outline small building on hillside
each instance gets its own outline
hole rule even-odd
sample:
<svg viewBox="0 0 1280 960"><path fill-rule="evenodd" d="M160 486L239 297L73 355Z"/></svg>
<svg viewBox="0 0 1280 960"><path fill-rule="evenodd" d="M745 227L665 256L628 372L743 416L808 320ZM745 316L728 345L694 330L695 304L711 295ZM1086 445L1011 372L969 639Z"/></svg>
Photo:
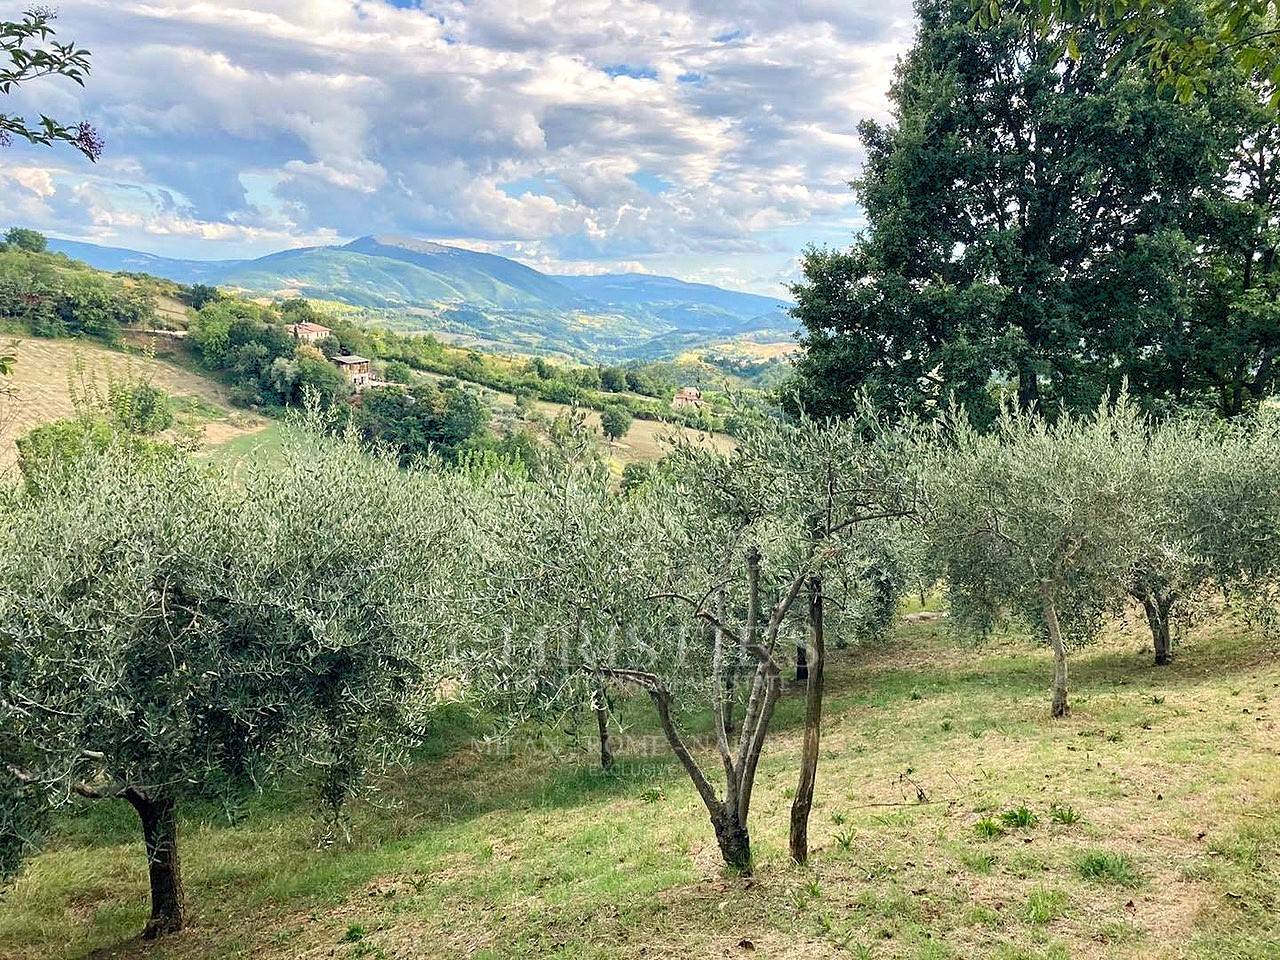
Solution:
<svg viewBox="0 0 1280 960"><path fill-rule="evenodd" d="M314 345L330 336L331 332L330 328L311 322L302 322L294 324L289 324L285 327L296 340Z"/></svg>
<svg viewBox="0 0 1280 960"><path fill-rule="evenodd" d="M359 391L371 383L371 363L369 359L354 355L332 356L332 361L342 373L349 384Z"/></svg>
<svg viewBox="0 0 1280 960"><path fill-rule="evenodd" d="M697 387L687 386L679 389L674 396L670 406L674 409L701 409L704 405L701 392Z"/></svg>

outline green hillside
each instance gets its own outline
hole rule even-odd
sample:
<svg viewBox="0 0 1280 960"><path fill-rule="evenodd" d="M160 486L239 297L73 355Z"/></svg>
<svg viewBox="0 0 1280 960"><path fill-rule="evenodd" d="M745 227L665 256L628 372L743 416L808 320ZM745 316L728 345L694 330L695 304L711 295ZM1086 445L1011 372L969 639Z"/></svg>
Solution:
<svg viewBox="0 0 1280 960"><path fill-rule="evenodd" d="M522 308L549 309L572 300L571 293L536 272L501 258L430 244L416 244L411 248L381 243L376 238L366 238L341 247L309 248L285 251L235 266L219 275L220 284L253 292L280 293L344 301L355 305L386 308L447 304L467 304L477 308L515 309Z"/></svg>
<svg viewBox="0 0 1280 960"><path fill-rule="evenodd" d="M784 301L661 277L624 274L598 277L550 276L507 258L410 238L370 236L339 246L292 249L251 260L205 262L173 259L72 241L51 240L52 247L107 271L141 271L186 284L216 284L251 296L304 297L358 307L365 321L408 331L428 331L489 350L522 352L582 361L668 360L685 351L741 338L789 342L792 329Z"/></svg>
<svg viewBox="0 0 1280 960"><path fill-rule="evenodd" d="M320 321L334 332L324 346L330 353L353 353L372 358L376 378L393 377L419 401L446 396L477 407L467 435L409 440L397 433L390 443L415 443L419 454L433 441L440 450L467 443L478 448L547 437L553 421L580 405L602 453L618 476L628 464L656 461L666 450L665 438L674 431L723 447L724 394L715 392L730 380L692 362L604 367L505 356L369 325L370 316L343 305L316 306L298 298L273 306L138 274L104 274L60 254L13 249L0 251L0 306L0 344L15 360L0 410L0 469L16 462L15 440L37 427L83 414L74 397L85 379L103 384L127 371L165 391L178 411L170 436L192 437L222 460L269 459L280 438L272 422L301 405L307 387L357 411L362 405L343 391L340 377L318 349L297 344L284 325L302 320ZM669 401L676 388L691 382L709 387L705 411L672 411ZM625 436L606 444L600 434L602 409L624 407L635 419ZM383 421L365 423L370 439L390 437L394 425ZM396 264L395 259L377 258L379 264ZM529 342L528 354L541 352ZM8 348L6 332L16 341Z"/></svg>
<svg viewBox="0 0 1280 960"><path fill-rule="evenodd" d="M71 391L86 378L103 384L108 376L130 372L148 380L172 397L178 413L175 430L193 433L205 446L214 447L256 437L271 423L270 419L233 405L226 386L193 368L191 362L160 345L162 353L138 351L128 353L88 340L55 339L28 337L18 339L11 352L16 362L6 384L12 392L8 405L12 413L0 423L0 470L12 465L16 455L14 440L39 425L74 416L76 411ZM0 346L7 340L0 332Z"/></svg>

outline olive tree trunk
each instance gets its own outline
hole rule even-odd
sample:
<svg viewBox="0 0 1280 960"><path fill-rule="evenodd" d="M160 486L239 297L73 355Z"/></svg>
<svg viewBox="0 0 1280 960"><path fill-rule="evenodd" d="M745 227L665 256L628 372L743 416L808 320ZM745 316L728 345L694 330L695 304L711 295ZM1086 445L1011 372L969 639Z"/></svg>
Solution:
<svg viewBox="0 0 1280 960"><path fill-rule="evenodd" d="M1135 594L1142 604L1152 634L1155 664L1159 666L1168 665L1171 661L1171 611L1176 598L1171 594L1157 591L1145 592Z"/></svg>
<svg viewBox="0 0 1280 960"><path fill-rule="evenodd" d="M782 693L782 675L774 656L782 623L805 584L807 575L797 576L763 623L760 596L760 552L753 546L746 555L747 605L741 649L756 658L756 667L747 686L749 691L741 718L732 725L737 727L737 746L732 746L727 711L732 701L724 695L725 653L732 631L723 619L705 611L693 599L674 595L693 604L701 617L713 625L712 705L717 749L725 775L723 800L682 739L671 715L672 695L660 677L650 672L620 667L596 667L597 673L642 685L648 689L668 744L690 777L708 813L724 861L730 869L748 876L753 869L748 826L755 778L773 714Z"/></svg>
<svg viewBox="0 0 1280 960"><path fill-rule="evenodd" d="M138 814L142 826L147 857L151 903L150 916L142 935L144 939L151 939L183 929L185 915L185 899L182 885L177 840L176 802L172 797L163 793L153 794L131 787L124 795Z"/></svg>
<svg viewBox="0 0 1280 960"><path fill-rule="evenodd" d="M596 720L598 732L601 768L605 771L610 771L614 767L615 759L611 745L608 727L609 715L609 704L603 685L597 685L593 692L592 699L592 706Z"/></svg>
<svg viewBox="0 0 1280 960"><path fill-rule="evenodd" d="M812 576L809 583L809 618L810 636L807 678L805 724L799 782L791 809L790 826L790 855L797 864L807 863L808 853L807 828L812 805L819 755L825 655L822 586L820 577Z"/></svg>
<svg viewBox="0 0 1280 960"><path fill-rule="evenodd" d="M1066 650L1055 602L1049 588L1047 584L1042 589L1042 608L1045 625L1054 658L1054 669L1051 712L1052 717L1059 718L1067 716L1069 712L1067 692L1068 686L1068 675Z"/></svg>

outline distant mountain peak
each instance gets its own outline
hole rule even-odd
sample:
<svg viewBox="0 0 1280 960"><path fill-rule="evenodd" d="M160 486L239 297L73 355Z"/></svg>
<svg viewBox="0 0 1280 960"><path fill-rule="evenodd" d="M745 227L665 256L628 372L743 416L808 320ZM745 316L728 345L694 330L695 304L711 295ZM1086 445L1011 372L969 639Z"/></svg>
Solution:
<svg viewBox="0 0 1280 960"><path fill-rule="evenodd" d="M374 234L360 237L344 245L339 249L366 249L373 246L401 248L415 252L426 253L448 253L457 251L461 249L434 241L421 239L402 235L380 235Z"/></svg>

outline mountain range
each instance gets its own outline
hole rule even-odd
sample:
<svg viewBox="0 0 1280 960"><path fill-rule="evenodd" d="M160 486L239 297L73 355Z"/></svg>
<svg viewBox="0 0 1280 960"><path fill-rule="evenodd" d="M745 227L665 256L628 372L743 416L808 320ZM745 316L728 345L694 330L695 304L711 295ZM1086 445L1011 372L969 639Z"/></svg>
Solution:
<svg viewBox="0 0 1280 960"><path fill-rule="evenodd" d="M429 330L479 344L596 359L665 358L701 345L737 339L786 339L793 328L784 300L647 274L551 275L502 256L404 237L366 236L342 245L289 249L255 259L210 261L174 259L136 251L51 238L50 247L101 270L150 274L187 284L211 284L260 295L298 296L339 302L374 313L397 328Z"/></svg>

